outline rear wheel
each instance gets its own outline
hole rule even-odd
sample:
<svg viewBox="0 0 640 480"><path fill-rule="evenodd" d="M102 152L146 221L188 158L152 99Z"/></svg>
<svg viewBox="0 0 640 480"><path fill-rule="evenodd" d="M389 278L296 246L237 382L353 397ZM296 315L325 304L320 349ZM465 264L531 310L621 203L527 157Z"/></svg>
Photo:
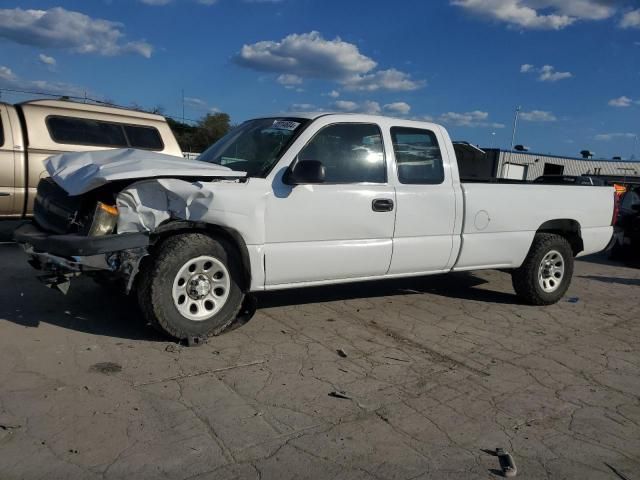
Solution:
<svg viewBox="0 0 640 480"><path fill-rule="evenodd" d="M220 333L234 320L240 309L244 296L241 286L242 272L239 255L234 247L222 239L216 239L201 233L179 234L164 241L141 273L142 277L138 291L139 304L149 322L156 327L176 338L183 339L213 335Z"/></svg>
<svg viewBox="0 0 640 480"><path fill-rule="evenodd" d="M527 303L534 305L548 305L558 302L565 294L571 282L574 266L573 251L570 244L564 237L553 234L536 234L532 246L522 266L512 272L512 280L513 286L518 296Z"/></svg>

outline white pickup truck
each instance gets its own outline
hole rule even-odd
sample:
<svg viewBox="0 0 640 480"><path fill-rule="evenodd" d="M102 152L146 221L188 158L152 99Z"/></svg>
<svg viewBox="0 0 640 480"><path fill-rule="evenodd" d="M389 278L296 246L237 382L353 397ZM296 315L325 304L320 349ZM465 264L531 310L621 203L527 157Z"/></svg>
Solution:
<svg viewBox="0 0 640 480"><path fill-rule="evenodd" d="M70 278L85 273L103 281L121 282L126 292L135 294L148 321L179 339L219 333L235 319L247 292L483 269L511 269L515 291L525 303L544 305L559 301L570 285L575 257L602 251L611 239L615 190L607 187L551 185L524 183L464 183L460 180L453 146L446 130L437 124L366 115L317 113L261 118L244 122L193 161L132 150L69 154L49 158L46 165L51 178L41 181L35 207L35 221L18 229L15 236L31 257L31 264L43 270L45 282L66 290Z"/></svg>

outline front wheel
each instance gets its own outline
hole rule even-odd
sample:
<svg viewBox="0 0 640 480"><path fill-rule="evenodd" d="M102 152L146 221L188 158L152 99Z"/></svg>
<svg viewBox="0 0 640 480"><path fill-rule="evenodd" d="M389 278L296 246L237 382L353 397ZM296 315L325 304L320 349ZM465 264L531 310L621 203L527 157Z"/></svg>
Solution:
<svg viewBox="0 0 640 480"><path fill-rule="evenodd" d="M530 250L522 266L512 272L512 283L517 295L528 304L535 305L549 305L558 302L565 294L571 282L574 268L574 262L573 251L568 241L562 236L544 233L536 235Z"/></svg>
<svg viewBox="0 0 640 480"><path fill-rule="evenodd" d="M138 295L139 304L147 319L154 326L180 340L195 337L203 337L219 333L232 323L241 307L244 295L240 285L242 272L239 255L234 247L222 239L216 239L201 233L178 234L163 242L146 267L141 273L142 277Z"/></svg>

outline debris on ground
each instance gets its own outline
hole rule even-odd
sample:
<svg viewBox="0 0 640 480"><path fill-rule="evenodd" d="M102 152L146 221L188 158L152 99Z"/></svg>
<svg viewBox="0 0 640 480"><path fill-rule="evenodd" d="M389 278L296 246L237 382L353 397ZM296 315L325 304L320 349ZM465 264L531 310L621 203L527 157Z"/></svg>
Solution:
<svg viewBox="0 0 640 480"><path fill-rule="evenodd" d="M568 304L569 303L578 303L580 299L579 297L571 297L567 299Z"/></svg>
<svg viewBox="0 0 640 480"><path fill-rule="evenodd" d="M350 400L352 397L347 394L346 392L337 390L335 391L333 391L328 394L329 396L342 399L346 399Z"/></svg>
<svg viewBox="0 0 640 480"><path fill-rule="evenodd" d="M171 353L179 353L180 349L179 345L172 343L171 342L165 349L165 351Z"/></svg>
<svg viewBox="0 0 640 480"><path fill-rule="evenodd" d="M348 355L347 354L344 349L340 349L342 348L336 350L336 351L339 356L343 358L347 358Z"/></svg>
<svg viewBox="0 0 640 480"><path fill-rule="evenodd" d="M187 338L187 344L189 347L200 346L206 343L206 337L196 336L191 336Z"/></svg>
<svg viewBox="0 0 640 480"><path fill-rule="evenodd" d="M515 477L517 474L517 468L513 459L512 455L506 451L502 448L496 448L495 452L498 458L504 477Z"/></svg>
<svg viewBox="0 0 640 480"><path fill-rule="evenodd" d="M108 374L106 375L118 373L122 371L122 366L116 363L112 362L102 362L92 365L89 369L90 371L99 373Z"/></svg>

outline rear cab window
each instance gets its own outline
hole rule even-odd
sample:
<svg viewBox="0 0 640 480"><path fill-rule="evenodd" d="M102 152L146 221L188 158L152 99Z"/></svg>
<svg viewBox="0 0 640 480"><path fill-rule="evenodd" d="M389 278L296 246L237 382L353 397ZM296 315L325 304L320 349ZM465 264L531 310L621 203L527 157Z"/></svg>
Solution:
<svg viewBox="0 0 640 480"><path fill-rule="evenodd" d="M397 165L398 179L402 184L441 184L444 180L444 171L442 155L435 133L430 130L406 127L392 127L390 131Z"/></svg>
<svg viewBox="0 0 640 480"><path fill-rule="evenodd" d="M90 119L64 116L49 116L46 120L47 128L51 137L56 143L119 148L133 148L159 151L164 149L164 144L157 128L138 125L134 125Z"/></svg>

